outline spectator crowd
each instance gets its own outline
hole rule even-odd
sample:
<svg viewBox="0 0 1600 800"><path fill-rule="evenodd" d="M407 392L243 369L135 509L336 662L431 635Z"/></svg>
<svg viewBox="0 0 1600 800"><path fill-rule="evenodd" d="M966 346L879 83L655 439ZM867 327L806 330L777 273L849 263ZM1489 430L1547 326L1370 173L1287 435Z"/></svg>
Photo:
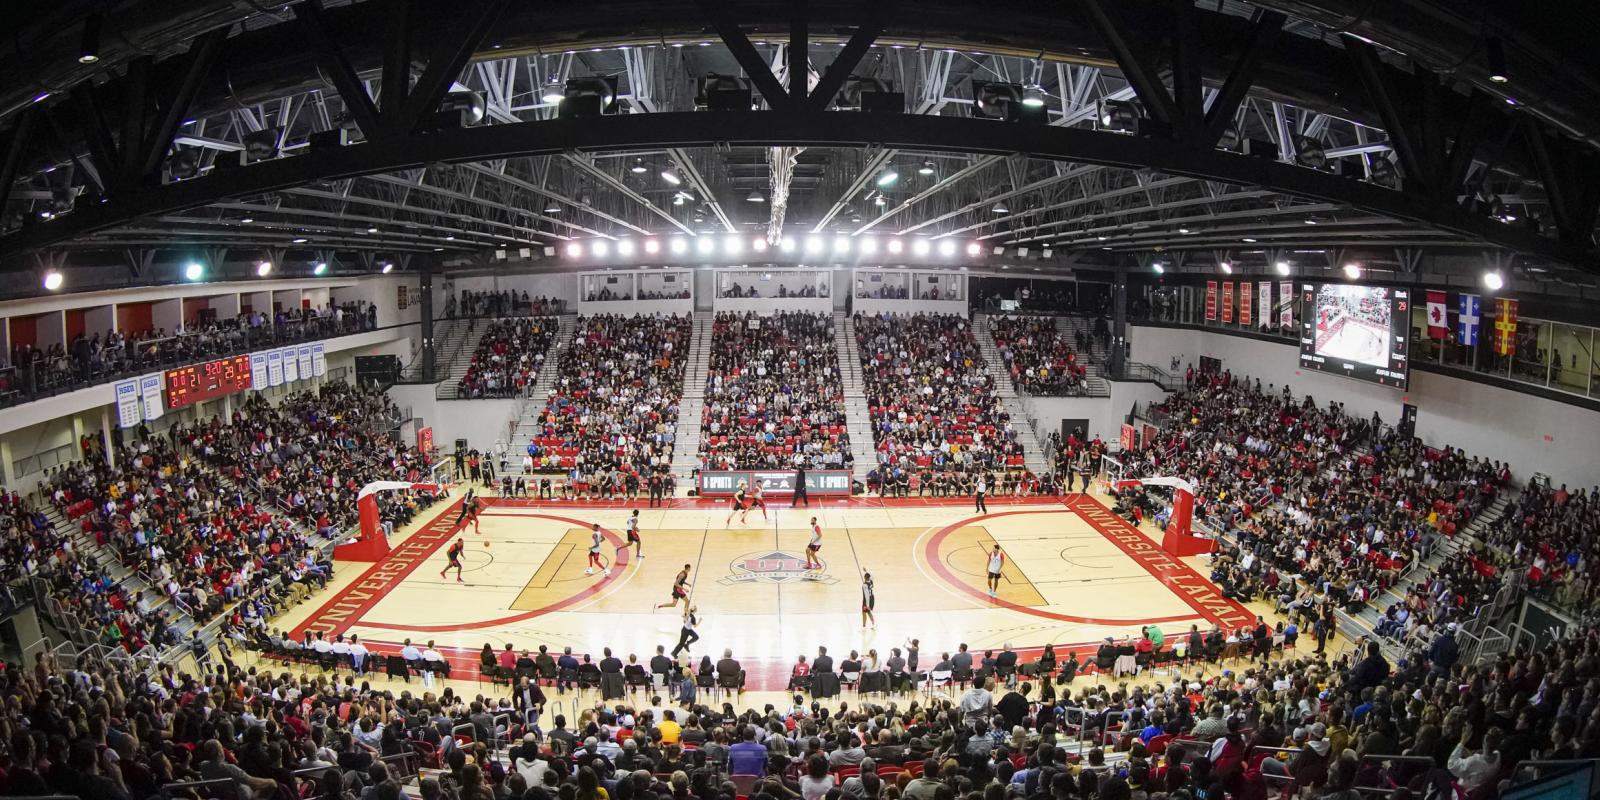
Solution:
<svg viewBox="0 0 1600 800"><path fill-rule="evenodd" d="M1086 371L1068 337L1057 329L1055 317L1027 316L990 316L990 331L1003 362L1001 366L1017 389L1037 396L1066 396L1081 392Z"/></svg>
<svg viewBox="0 0 1600 800"><path fill-rule="evenodd" d="M636 489L654 473L665 473L671 465L677 420L692 333L692 318L686 315L597 315L578 318L573 343L558 357L556 380L527 452L534 472L567 472L567 487L583 496L622 495L630 484Z"/></svg>
<svg viewBox="0 0 1600 800"><path fill-rule="evenodd" d="M905 472L976 473L1022 467L1023 453L1008 416L995 395L994 386L967 320L962 316L930 314L857 316L853 321L862 362L862 374L880 467Z"/></svg>
<svg viewBox="0 0 1600 800"><path fill-rule="evenodd" d="M466 372L458 383L457 397L467 399L523 396L532 388L543 365L546 353L559 331L558 319L554 317L520 317L495 320L488 324L477 344Z"/></svg>
<svg viewBox="0 0 1600 800"><path fill-rule="evenodd" d="M703 469L770 469L800 465L812 469L847 469L852 466L832 314L791 312L763 315L722 312L714 318L704 399L699 457Z"/></svg>

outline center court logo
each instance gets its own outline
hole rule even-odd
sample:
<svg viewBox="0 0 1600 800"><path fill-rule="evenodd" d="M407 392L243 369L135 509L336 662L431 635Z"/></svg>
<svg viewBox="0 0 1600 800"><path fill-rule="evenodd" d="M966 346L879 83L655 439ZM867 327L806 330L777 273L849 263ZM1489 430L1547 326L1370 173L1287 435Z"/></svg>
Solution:
<svg viewBox="0 0 1600 800"><path fill-rule="evenodd" d="M755 583L781 583L807 580L827 584L837 583L839 578L826 574L826 564L817 571L806 571L804 556L775 550L758 552L740 556L729 563L730 574L717 582L723 585L731 585Z"/></svg>

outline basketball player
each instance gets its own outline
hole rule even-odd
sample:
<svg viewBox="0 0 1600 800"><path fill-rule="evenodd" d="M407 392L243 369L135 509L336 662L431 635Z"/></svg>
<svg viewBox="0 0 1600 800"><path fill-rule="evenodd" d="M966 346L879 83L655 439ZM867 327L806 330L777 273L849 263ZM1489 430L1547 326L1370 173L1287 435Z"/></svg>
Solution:
<svg viewBox="0 0 1600 800"><path fill-rule="evenodd" d="M759 507L762 512L764 521L769 519L766 508L766 504L764 500L762 485L758 483L752 487L752 494L748 501L744 514L741 515L741 524L751 507Z"/></svg>
<svg viewBox="0 0 1600 800"><path fill-rule="evenodd" d="M625 551L630 545L634 547L635 558L642 559L642 542L639 532L639 510L635 508L627 521L626 536L626 541L620 551Z"/></svg>
<svg viewBox="0 0 1600 800"><path fill-rule="evenodd" d="M875 602L875 592L873 579L870 573L863 573L862 584L862 624L865 629L870 623L872 628L876 627L874 614Z"/></svg>
<svg viewBox="0 0 1600 800"><path fill-rule="evenodd" d="M736 492L732 500L732 508L725 522L725 527L731 523L733 515L747 510L746 504L748 493L747 483L741 479L738 485ZM743 522L743 516L740 521Z"/></svg>
<svg viewBox="0 0 1600 800"><path fill-rule="evenodd" d="M996 544L988 560L987 575L988 593L991 598L996 596L1005 560L1004 555L999 544Z"/></svg>
<svg viewBox="0 0 1600 800"><path fill-rule="evenodd" d="M819 555L822 544L822 532L816 517L811 517L811 524L812 533L806 552L805 571L822 570L823 565L820 559ZM815 580L816 576L808 576Z"/></svg>
<svg viewBox="0 0 1600 800"><path fill-rule="evenodd" d="M481 510L481 499L473 493L464 502L464 507L463 512L466 517L466 522L471 524L475 534L482 534L479 525L479 518ZM465 529L464 523L461 529Z"/></svg>
<svg viewBox="0 0 1600 800"><path fill-rule="evenodd" d="M680 599L684 600L687 606L689 586L688 582L691 565L686 563L675 579L671 592L670 602L656 605L657 608L675 607Z"/></svg>
<svg viewBox="0 0 1600 800"><path fill-rule="evenodd" d="M585 571L586 575L593 574L596 567L601 567L603 571L603 577L609 577L610 573L609 567L604 565L600 556L603 539L600 527L597 523L593 525L591 545L589 549L588 562L588 567Z"/></svg>
<svg viewBox="0 0 1600 800"><path fill-rule="evenodd" d="M457 582L463 582L462 575L462 565L460 559L465 549L464 540L458 538L454 544L447 550L448 563L447 567L440 572L440 577L444 578L447 572L451 569L457 570Z"/></svg>
<svg viewBox="0 0 1600 800"><path fill-rule="evenodd" d="M464 520L468 518L473 507L475 499L474 491L470 486L462 501L455 524L457 526L461 526Z"/></svg>

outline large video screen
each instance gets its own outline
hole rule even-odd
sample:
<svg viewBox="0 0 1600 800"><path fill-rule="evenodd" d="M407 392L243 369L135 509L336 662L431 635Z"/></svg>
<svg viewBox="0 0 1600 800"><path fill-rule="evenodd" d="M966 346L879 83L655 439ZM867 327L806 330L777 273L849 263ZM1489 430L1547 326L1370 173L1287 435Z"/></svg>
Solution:
<svg viewBox="0 0 1600 800"><path fill-rule="evenodd" d="M1404 390L1408 385L1409 371L1407 351L1410 313L1408 290L1343 284L1305 284L1301 290L1303 315L1300 360L1302 368L1334 373Z"/></svg>

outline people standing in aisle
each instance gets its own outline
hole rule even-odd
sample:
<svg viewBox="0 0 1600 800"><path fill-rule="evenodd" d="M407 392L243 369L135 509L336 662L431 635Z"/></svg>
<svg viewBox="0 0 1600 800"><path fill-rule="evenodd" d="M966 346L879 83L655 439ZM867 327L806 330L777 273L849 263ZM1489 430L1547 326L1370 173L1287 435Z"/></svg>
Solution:
<svg viewBox="0 0 1600 800"><path fill-rule="evenodd" d="M792 495L792 507L799 507L802 503L809 508L809 499L806 482L806 471L803 464L796 465L794 489Z"/></svg>
<svg viewBox="0 0 1600 800"><path fill-rule="evenodd" d="M980 473L977 477L975 492L975 511L978 513L988 513L986 502L986 494L988 486L988 475L985 473Z"/></svg>

